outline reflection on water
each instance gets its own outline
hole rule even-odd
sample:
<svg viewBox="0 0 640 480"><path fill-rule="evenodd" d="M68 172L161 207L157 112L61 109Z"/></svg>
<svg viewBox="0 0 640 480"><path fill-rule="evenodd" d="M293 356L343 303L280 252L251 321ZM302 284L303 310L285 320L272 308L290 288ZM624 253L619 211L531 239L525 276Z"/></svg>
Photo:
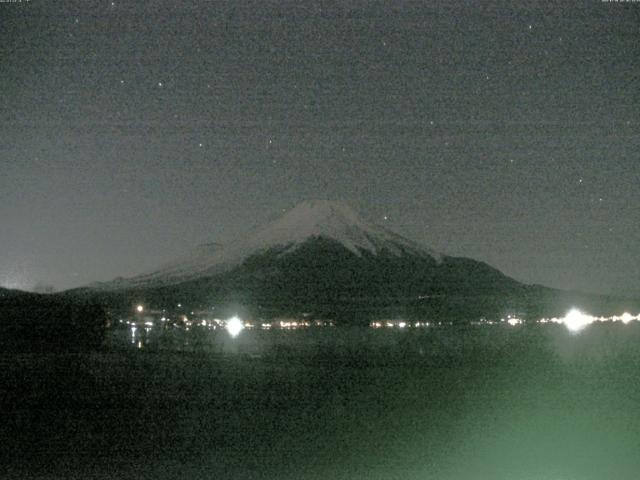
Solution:
<svg viewBox="0 0 640 480"><path fill-rule="evenodd" d="M189 329L170 326L123 325L109 331L108 349L58 365L49 360L30 359L34 364L11 362L0 373L1 385L35 385L19 392L5 437L8 447L16 444L16 464L29 453L38 457L48 474L57 462L61 473L46 478L144 478L160 480L175 478L275 479L530 480L538 479L567 480L635 480L640 469L640 383L637 379L640 362L640 323L593 323L576 334L560 324L443 326L430 328L245 328L234 338L226 329L192 324ZM28 471L34 464L26 461L20 467ZM27 417L25 404L36 414Z"/></svg>
<svg viewBox="0 0 640 480"><path fill-rule="evenodd" d="M186 314L178 315L178 320L173 320L164 314L161 318L141 314L145 311L142 305L136 307L137 315L131 320L120 320L117 324L120 328L112 329L109 333L109 342L111 346L121 346L121 338L124 327L129 329L130 343L138 348L148 348L164 350L197 350L219 352L244 350L256 348L267 339L274 339L273 335L256 335L254 331L287 331L310 330L312 334L295 337L300 338L323 336L327 333L317 333L322 329L334 327L333 320L316 320L287 318L270 321L255 321L243 320L237 316L222 320L208 315L189 318ZM617 324L626 325L640 321L640 314L634 315L626 312L621 315L602 317L592 316L574 308L563 317L555 318L543 318L532 321L509 315L499 320L480 319L465 326L455 325L449 322L433 321L409 321L401 318L372 321L369 325L372 330L419 331L415 335L433 335L447 337L446 332L471 330L481 338L487 332L502 331L503 328L528 328L536 326L564 326L569 332L579 335L592 325L610 325ZM384 333L371 335L365 333L366 343L374 339L385 338ZM394 331L390 337L398 335Z"/></svg>
<svg viewBox="0 0 640 480"><path fill-rule="evenodd" d="M543 324L514 326L513 321L492 325L447 325L424 327L369 328L359 327L341 327L331 328L312 326L300 328L249 326L236 317L224 326L196 324L185 328L163 323L152 326L121 325L108 331L106 347L119 349L128 347L154 351L195 352L218 354L244 354L258 357L267 354L308 356L331 351L337 354L359 354L363 356L389 353L410 358L434 358L446 354L447 358L459 358L485 351L506 351L519 342L536 342L536 346L544 345L554 355L567 360L582 354L601 357L616 352L621 345L639 340L640 324L635 322L586 322L580 318L570 319L567 323L551 322Z"/></svg>

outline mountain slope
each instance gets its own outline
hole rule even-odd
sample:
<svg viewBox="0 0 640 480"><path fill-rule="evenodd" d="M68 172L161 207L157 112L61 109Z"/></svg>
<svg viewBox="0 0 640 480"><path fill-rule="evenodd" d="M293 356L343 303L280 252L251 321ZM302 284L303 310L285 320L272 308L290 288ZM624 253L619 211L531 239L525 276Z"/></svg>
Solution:
<svg viewBox="0 0 640 480"><path fill-rule="evenodd" d="M144 301L162 308L181 303L197 307L225 306L248 309L253 316L268 317L309 313L313 315L358 321L383 316L438 316L442 318L469 318L498 315L510 307L509 298L524 293L528 288L482 262L439 254L382 227L366 223L346 205L328 201L303 202L275 221L255 230L245 238L230 246L205 245L149 274L108 283L87 292L99 295L107 303L129 309L132 302Z"/></svg>
<svg viewBox="0 0 640 480"><path fill-rule="evenodd" d="M344 319L378 317L383 314L392 315L417 315L425 312L440 313L453 311L449 305L452 298L466 298L466 306L470 304L469 298L504 297L521 290L525 287L485 264L471 260L444 256L439 262L430 256L409 254L397 256L389 253L374 254L366 251L357 256L338 242L321 237L315 237L307 240L295 250L288 252L276 249L251 256L239 266L223 274L192 280L181 284L139 291L147 299L164 305L177 300L191 304L210 305L252 306L254 312L263 316L294 315L308 312L320 316ZM465 306L458 311L469 311Z"/></svg>
<svg viewBox="0 0 640 480"><path fill-rule="evenodd" d="M440 261L443 256L382 227L366 223L349 207L341 203L329 201L307 201L300 204L277 220L255 230L239 241L231 245L207 244L199 247L153 272L128 279L118 279L112 282L94 285L94 287L106 289L119 289L153 287L176 284L196 279L220 274L239 266L247 258L253 255L278 249L281 256L293 252L310 239L321 238L335 241L357 257L367 253L374 255L384 254L393 256L412 255L418 257L427 257Z"/></svg>
<svg viewBox="0 0 640 480"><path fill-rule="evenodd" d="M254 318L270 318L286 315L329 318L348 323L363 323L373 319L396 318L442 321L467 321L482 317L496 319L512 314L532 319L564 315L571 307L580 307L593 314L608 315L636 308L637 303L621 299L562 291L518 282L485 263L470 259L442 255L378 226L366 223L346 205L328 201L304 202L277 220L255 230L232 245L205 244L151 273L128 279L120 279L93 287L65 292L62 296L80 296L99 301L110 310L120 310L125 314L139 301L157 308L172 308L179 303L193 308L214 308L218 315L243 313Z"/></svg>

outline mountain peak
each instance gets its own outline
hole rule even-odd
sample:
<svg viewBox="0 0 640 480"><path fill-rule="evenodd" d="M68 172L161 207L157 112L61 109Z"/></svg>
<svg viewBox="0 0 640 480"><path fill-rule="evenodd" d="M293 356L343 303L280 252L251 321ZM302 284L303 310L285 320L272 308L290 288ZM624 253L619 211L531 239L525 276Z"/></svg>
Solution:
<svg viewBox="0 0 640 480"><path fill-rule="evenodd" d="M309 200L300 203L276 220L256 230L251 237L255 240L254 247L260 247L282 245L299 242L311 237L325 237L342 242L345 235L349 236L347 231L353 231L357 229L368 231L372 230L372 226L368 225L351 207L340 202L327 200Z"/></svg>
<svg viewBox="0 0 640 480"><path fill-rule="evenodd" d="M383 227L365 222L350 206L340 202L328 200L308 200L300 203L277 219L255 230L231 245L204 244L154 272L124 281L129 285L167 284L220 273L241 264L249 256L277 248L284 254L295 250L306 241L315 238L322 238L338 243L359 257L365 252L374 255L384 253L388 255L401 256L407 254L434 258L437 262L441 259L440 255Z"/></svg>
<svg viewBox="0 0 640 480"><path fill-rule="evenodd" d="M441 255L378 225L366 222L349 206L341 202L328 200L308 200L300 203L276 220L253 231L246 240L233 247L238 256L264 251L276 247L285 247L285 252L291 251L307 240L321 237L338 243L359 257L364 251L374 255L382 253L399 256L406 254L432 257L439 262Z"/></svg>

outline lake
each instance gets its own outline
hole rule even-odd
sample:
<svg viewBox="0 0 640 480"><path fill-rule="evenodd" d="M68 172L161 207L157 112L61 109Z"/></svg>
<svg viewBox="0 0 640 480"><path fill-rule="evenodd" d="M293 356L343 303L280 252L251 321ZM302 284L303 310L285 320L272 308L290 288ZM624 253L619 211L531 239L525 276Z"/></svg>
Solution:
<svg viewBox="0 0 640 480"><path fill-rule="evenodd" d="M88 354L3 356L0 383L4 421L0 427L2 478L76 478L387 479L636 479L640 464L640 324L595 324L575 335L560 325L436 327L419 329L315 328L296 330L244 330L234 339L225 330L153 333L131 337L130 328L110 330L104 351Z"/></svg>

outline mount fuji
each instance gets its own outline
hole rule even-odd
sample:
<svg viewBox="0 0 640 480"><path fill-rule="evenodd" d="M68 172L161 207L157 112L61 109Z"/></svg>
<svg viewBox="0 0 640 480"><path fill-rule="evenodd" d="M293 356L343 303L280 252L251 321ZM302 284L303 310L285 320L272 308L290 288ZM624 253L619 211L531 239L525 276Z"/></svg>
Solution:
<svg viewBox="0 0 640 480"><path fill-rule="evenodd" d="M267 253L277 251L279 259L293 253L304 246L307 242L321 239L331 242L358 257L366 256L373 257L379 256L392 257L414 256L421 258L428 258L438 263L442 261L443 255L396 234L386 228L368 223L361 219L358 214L347 205L335 201L318 200L303 202L276 220L255 230L230 246L216 243L209 243L201 245L184 255L149 273L126 279L120 278L112 282L93 284L96 288L112 289L133 288L170 285L226 272L240 265L248 258Z"/></svg>
<svg viewBox="0 0 640 480"><path fill-rule="evenodd" d="M444 255L401 236L383 227L366 222L350 207L336 201L304 201L274 221L256 229L231 245L205 244L147 274L92 285L82 291L130 309L131 302L142 301L159 306L186 303L196 308L216 305L241 306L257 316L268 317L306 313L317 316L362 320L385 315L459 317L498 315L510 306L509 298L529 291L530 287L506 276L496 269L480 261Z"/></svg>

